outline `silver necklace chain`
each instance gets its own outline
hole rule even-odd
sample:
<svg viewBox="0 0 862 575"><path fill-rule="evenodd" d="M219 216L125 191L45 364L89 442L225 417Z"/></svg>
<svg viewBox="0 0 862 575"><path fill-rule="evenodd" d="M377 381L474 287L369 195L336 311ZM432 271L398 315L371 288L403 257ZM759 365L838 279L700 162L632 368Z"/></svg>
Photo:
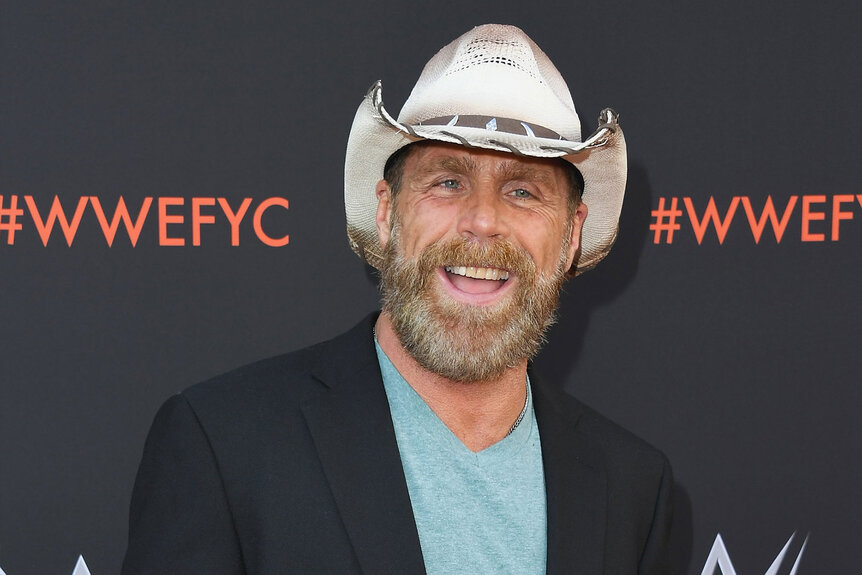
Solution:
<svg viewBox="0 0 862 575"><path fill-rule="evenodd" d="M515 421L506 435L506 437L512 434L515 430L520 424L524 418L527 412L529 401L529 393L526 393L524 405L519 415Z"/></svg>

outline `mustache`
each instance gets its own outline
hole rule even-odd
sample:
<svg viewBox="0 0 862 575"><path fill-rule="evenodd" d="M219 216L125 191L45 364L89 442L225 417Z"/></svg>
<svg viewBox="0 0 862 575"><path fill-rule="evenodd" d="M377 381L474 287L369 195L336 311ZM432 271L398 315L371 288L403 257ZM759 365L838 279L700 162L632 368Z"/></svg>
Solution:
<svg viewBox="0 0 862 575"><path fill-rule="evenodd" d="M536 266L529 254L522 248L516 246L504 239L497 239L480 242L460 237L435 242L424 249L418 257L417 266L420 271L429 272L436 268L447 266L459 266L493 268L504 270L520 277L528 277L535 273Z"/></svg>
<svg viewBox="0 0 862 575"><path fill-rule="evenodd" d="M390 276L389 281L395 280L390 274L399 274L402 285L412 292L420 292L426 289L437 268L452 266L495 268L508 271L509 277L528 278L535 278L536 266L529 253L504 239L497 239L481 242L460 237L435 242L424 248L417 257L409 258L397 253L395 246L397 242L390 242L385 251L385 258L393 264L385 266L383 273ZM410 269L413 273L403 273Z"/></svg>

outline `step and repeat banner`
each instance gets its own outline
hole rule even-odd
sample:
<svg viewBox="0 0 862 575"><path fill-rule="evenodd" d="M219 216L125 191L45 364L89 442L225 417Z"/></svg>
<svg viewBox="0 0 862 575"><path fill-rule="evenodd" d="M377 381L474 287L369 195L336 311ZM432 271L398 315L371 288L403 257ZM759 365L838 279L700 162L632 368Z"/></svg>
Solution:
<svg viewBox="0 0 862 575"><path fill-rule="evenodd" d="M567 284L557 324L535 365L545 377L660 448L672 461L675 477L674 563L677 573L733 575L858 573L862 543L862 222L859 6L840 2L607 2L259 3L220 0L203 2L8 2L0 14L0 567L6 575L117 573L125 550L129 499L146 434L159 405L173 393L244 363L302 347L342 332L378 306L375 275L348 248L343 208L343 162L352 116L369 86L380 78L387 109L397 113L425 63L438 49L473 26L488 22L516 24L542 47L568 81L586 133L594 131L601 108L617 109L629 146L629 177L619 239L603 264Z"/></svg>

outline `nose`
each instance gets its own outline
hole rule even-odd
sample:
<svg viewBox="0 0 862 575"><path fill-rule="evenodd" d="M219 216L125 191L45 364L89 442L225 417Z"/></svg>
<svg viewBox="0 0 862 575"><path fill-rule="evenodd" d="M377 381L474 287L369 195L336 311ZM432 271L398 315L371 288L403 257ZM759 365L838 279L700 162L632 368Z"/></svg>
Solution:
<svg viewBox="0 0 862 575"><path fill-rule="evenodd" d="M509 234L504 202L497 191L490 186L485 185L477 187L463 199L463 206L458 219L458 233L462 236L468 238L482 240L493 238L505 237Z"/></svg>

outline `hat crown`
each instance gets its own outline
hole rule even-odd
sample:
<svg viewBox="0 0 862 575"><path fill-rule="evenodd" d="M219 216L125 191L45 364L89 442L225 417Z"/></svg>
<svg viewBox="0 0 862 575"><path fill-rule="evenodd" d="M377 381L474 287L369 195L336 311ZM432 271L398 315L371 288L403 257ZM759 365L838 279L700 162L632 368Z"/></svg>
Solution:
<svg viewBox="0 0 862 575"><path fill-rule="evenodd" d="M455 115L478 115L502 117L539 125L551 129L570 141L580 141L580 123L568 88L560 73L540 48L519 27L490 24L477 27L458 38L439 51L427 64L398 117L399 122L416 125L427 119Z"/></svg>

